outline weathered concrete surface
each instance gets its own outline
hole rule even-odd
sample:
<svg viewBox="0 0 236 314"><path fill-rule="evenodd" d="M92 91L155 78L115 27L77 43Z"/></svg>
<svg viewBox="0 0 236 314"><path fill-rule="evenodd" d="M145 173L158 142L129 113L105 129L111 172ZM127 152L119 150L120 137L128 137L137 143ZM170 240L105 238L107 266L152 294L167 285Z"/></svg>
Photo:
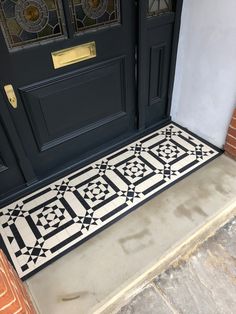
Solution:
<svg viewBox="0 0 236 314"><path fill-rule="evenodd" d="M98 308L107 300L114 296L135 279L147 271L172 247L183 240L211 217L224 208L226 204L236 199L236 163L223 155L159 195L123 219L85 243L26 281L27 285L39 309L41 314L84 314L93 313L94 308Z"/></svg>
<svg viewBox="0 0 236 314"><path fill-rule="evenodd" d="M170 268L163 274L156 279L156 284L180 313L205 313L220 313L224 314L229 313L236 313L236 224L236 218L219 231L215 236L206 241L192 257L187 261L181 263L175 268Z"/></svg>
<svg viewBox="0 0 236 314"><path fill-rule="evenodd" d="M151 314L155 313L168 314L172 314L173 312L169 306L159 293L156 292L155 288L152 287L154 286L149 285L141 292L135 297L132 299L130 303L122 308L121 309L117 314L137 314L135 313L144 314Z"/></svg>
<svg viewBox="0 0 236 314"><path fill-rule="evenodd" d="M174 266L167 269L164 273L157 277L151 285L156 285L156 290L149 286L142 291L120 310L117 314L156 314L174 313L199 314L232 314L236 313L236 218L235 218L222 228L202 245L198 249L190 258L180 260Z"/></svg>

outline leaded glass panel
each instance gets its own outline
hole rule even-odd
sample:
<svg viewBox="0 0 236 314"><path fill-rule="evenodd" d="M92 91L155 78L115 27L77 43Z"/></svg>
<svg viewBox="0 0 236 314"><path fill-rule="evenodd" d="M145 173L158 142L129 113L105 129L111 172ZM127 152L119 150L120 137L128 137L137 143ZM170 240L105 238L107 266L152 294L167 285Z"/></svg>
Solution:
<svg viewBox="0 0 236 314"><path fill-rule="evenodd" d="M149 0L149 15L159 15L164 13L171 12L173 9L172 0Z"/></svg>
<svg viewBox="0 0 236 314"><path fill-rule="evenodd" d="M63 36L65 32L63 10L61 0L0 0L0 24L7 43L10 49L23 46L57 37Z"/></svg>
<svg viewBox="0 0 236 314"><path fill-rule="evenodd" d="M72 17L72 22L74 25L76 33L94 28L103 27L110 24L115 23L120 23L120 0L70 0L70 5Z"/></svg>

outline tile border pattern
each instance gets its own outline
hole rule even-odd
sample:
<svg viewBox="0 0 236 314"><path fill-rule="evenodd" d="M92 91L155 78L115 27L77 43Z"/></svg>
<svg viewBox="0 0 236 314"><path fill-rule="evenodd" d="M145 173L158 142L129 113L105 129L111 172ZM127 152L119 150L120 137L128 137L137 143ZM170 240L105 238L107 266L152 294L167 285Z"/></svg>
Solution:
<svg viewBox="0 0 236 314"><path fill-rule="evenodd" d="M5 207L0 210L0 244L8 255L20 277L24 280L67 252L102 230L146 201L219 155L220 151L215 147L175 124L170 124L79 170L74 172L55 182Z"/></svg>

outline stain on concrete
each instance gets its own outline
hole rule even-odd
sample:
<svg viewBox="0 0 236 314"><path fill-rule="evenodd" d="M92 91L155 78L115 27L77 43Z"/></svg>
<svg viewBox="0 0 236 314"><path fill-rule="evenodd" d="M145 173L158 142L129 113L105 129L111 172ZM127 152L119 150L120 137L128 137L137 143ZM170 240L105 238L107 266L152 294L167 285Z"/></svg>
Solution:
<svg viewBox="0 0 236 314"><path fill-rule="evenodd" d="M88 291L79 291L81 292L77 292L65 295L60 297L60 300L64 302L72 301L77 300L81 298L84 298L90 295L95 295L95 294Z"/></svg>
<svg viewBox="0 0 236 314"><path fill-rule="evenodd" d="M123 250L126 254L131 254L139 251L151 246L154 242L152 238L152 236L149 230L147 229L145 229L135 234L122 238L118 240Z"/></svg>
<svg viewBox="0 0 236 314"><path fill-rule="evenodd" d="M193 209L193 211L203 217L208 217L208 216L202 208L198 206L194 206Z"/></svg>
<svg viewBox="0 0 236 314"><path fill-rule="evenodd" d="M151 221L148 216L144 215L140 215L142 216L142 221L143 225L150 225Z"/></svg>
<svg viewBox="0 0 236 314"><path fill-rule="evenodd" d="M229 193L229 188L226 187L228 186L223 183L225 182L220 181L222 182L216 183L215 184L215 190L221 194L222 194L224 195Z"/></svg>
<svg viewBox="0 0 236 314"><path fill-rule="evenodd" d="M212 193L211 192L209 189L209 185L207 186L206 187L204 183L202 186L198 186L197 193L198 197L202 199L206 199L209 198Z"/></svg>
<svg viewBox="0 0 236 314"><path fill-rule="evenodd" d="M192 206L186 206L185 204L181 204L176 208L175 213L176 217L184 217L188 218L188 219L193 221L194 220L193 218L194 214L197 214L203 217L208 217L208 216L200 206L196 206L190 207Z"/></svg>

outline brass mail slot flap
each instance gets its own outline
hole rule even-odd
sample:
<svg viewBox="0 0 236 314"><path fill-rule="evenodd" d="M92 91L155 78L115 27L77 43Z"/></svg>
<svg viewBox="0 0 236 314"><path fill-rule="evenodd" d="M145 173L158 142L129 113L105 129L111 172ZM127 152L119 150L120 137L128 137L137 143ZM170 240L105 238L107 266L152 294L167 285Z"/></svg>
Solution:
<svg viewBox="0 0 236 314"><path fill-rule="evenodd" d="M90 42L88 43L69 48L54 52L51 53L54 66L55 70L56 69L70 65L76 63L96 57L96 43L94 42Z"/></svg>

